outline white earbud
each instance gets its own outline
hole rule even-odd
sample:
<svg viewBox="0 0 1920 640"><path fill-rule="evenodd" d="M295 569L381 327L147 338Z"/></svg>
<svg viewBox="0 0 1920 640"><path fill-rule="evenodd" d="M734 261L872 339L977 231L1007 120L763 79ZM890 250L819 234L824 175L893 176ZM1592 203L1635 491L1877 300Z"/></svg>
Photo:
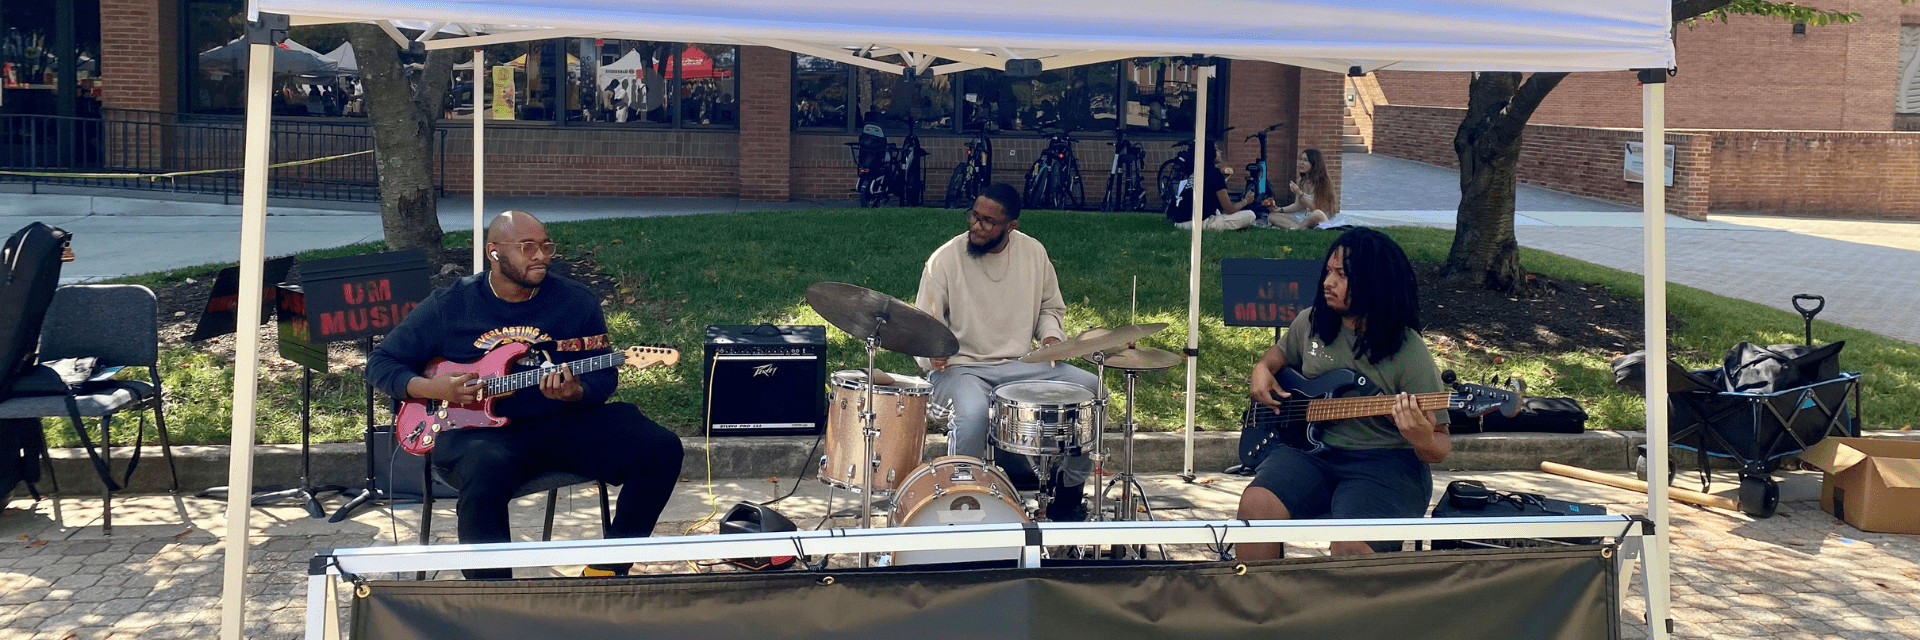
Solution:
<svg viewBox="0 0 1920 640"><path fill-rule="evenodd" d="M496 251L492 251L491 255L494 260L499 260L500 258L499 253Z"/></svg>

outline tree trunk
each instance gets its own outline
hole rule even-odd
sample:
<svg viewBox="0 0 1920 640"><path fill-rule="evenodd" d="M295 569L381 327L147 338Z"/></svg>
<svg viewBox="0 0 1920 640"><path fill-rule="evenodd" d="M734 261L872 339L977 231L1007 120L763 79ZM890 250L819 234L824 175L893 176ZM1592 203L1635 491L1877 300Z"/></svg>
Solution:
<svg viewBox="0 0 1920 640"><path fill-rule="evenodd" d="M442 263L444 234L437 217L437 196L433 172L437 141L435 129L451 75L453 56L448 50L430 52L414 78L408 76L399 46L381 29L368 23L349 26L349 38L361 66L361 77L373 138L385 243L390 251L417 249L425 253L436 271Z"/></svg>
<svg viewBox="0 0 1920 640"><path fill-rule="evenodd" d="M1525 285L1525 273L1520 267L1514 227L1516 178L1521 136L1528 120L1544 98L1567 74L1563 73L1536 73L1524 79L1516 72L1481 72L1472 75L1466 116L1455 134L1454 147L1460 167L1461 198L1457 211L1456 235L1441 274L1494 290L1512 292Z"/></svg>

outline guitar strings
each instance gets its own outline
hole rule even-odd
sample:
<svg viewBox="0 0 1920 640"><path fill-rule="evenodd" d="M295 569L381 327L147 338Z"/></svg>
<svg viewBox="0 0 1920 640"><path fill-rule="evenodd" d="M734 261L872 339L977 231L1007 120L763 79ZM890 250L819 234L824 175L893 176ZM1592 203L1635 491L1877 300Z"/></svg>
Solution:
<svg viewBox="0 0 1920 640"><path fill-rule="evenodd" d="M1343 411L1377 411L1384 410L1389 413L1393 403L1397 401L1397 396L1379 396L1377 400L1370 398L1353 398L1290 400L1283 400L1281 409L1277 412L1267 405L1261 404L1257 408L1266 410L1257 412L1255 416L1256 424L1264 424L1257 421L1262 419L1275 420L1283 422L1303 420L1313 413L1333 413L1337 415L1325 419L1334 420L1352 417L1365 417L1384 414L1371 412L1350 416L1341 416L1337 413ZM1312 409L1309 404L1327 400L1351 401L1352 409L1347 408L1345 401L1338 409ZM1451 408L1457 405L1449 393L1448 404L1443 408ZM1443 407L1426 408L1422 408L1428 410L1437 410Z"/></svg>

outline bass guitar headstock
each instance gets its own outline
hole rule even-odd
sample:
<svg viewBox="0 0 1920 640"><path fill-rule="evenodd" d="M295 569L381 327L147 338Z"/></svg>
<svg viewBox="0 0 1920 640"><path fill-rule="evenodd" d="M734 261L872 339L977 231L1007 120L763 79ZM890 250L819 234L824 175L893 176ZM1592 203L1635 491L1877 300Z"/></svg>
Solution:
<svg viewBox="0 0 1920 640"><path fill-rule="evenodd" d="M1516 415L1524 398L1525 382L1518 378L1508 378L1508 388L1503 389L1491 386L1456 382L1456 376L1450 370L1443 373L1443 381L1451 385L1453 390L1451 402L1454 408L1471 416L1478 417L1497 411L1508 418Z"/></svg>

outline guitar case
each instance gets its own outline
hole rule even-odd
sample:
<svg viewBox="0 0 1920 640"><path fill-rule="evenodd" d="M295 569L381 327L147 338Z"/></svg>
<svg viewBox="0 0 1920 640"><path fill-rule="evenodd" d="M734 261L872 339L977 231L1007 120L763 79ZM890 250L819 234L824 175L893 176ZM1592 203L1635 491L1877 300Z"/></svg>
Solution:
<svg viewBox="0 0 1920 640"><path fill-rule="evenodd" d="M0 402L12 396L16 385L35 365L38 342L45 315L59 281L63 255L70 247L71 233L34 221L11 235L0 249L0 328ZM39 420L0 420L0 488L0 494L9 497L16 486L24 482L37 498L38 494L34 487L40 476L39 462L46 447Z"/></svg>

